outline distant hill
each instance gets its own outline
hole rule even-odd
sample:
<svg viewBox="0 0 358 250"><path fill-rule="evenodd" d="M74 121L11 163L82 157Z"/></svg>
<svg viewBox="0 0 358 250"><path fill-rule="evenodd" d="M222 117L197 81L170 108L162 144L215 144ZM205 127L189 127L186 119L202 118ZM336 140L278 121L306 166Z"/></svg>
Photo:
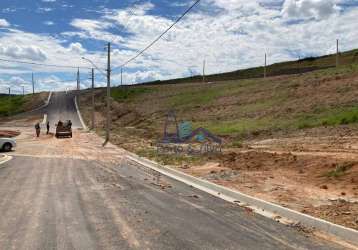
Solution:
<svg viewBox="0 0 358 250"><path fill-rule="evenodd" d="M347 129L358 132L358 106L357 102L358 90L358 50L348 52L342 53L339 68L333 67L335 63L335 56L326 56L318 58L306 58L301 61L301 68L297 67L297 61L276 64L269 67L267 79L260 77L262 68L251 69L217 75L213 75L208 78L211 83L193 82L194 78L177 79L159 82L160 84L135 85L128 87L113 87L111 91L112 98L112 119L114 132L121 135L120 139L137 137L138 140L144 138L154 141L162 136L165 121L168 111L176 110L178 121L190 121L194 129L201 127L233 143L238 140L260 136L289 135L316 128L315 134L319 133L332 135L332 129ZM99 130L105 126L105 104L106 88L98 88L95 93L97 124ZM91 110L92 95L90 90L85 90L81 93L80 102L84 117L87 122L91 121ZM302 74L293 73L311 71ZM240 79L225 80L235 77Z"/></svg>
<svg viewBox="0 0 358 250"><path fill-rule="evenodd" d="M279 63L274 64L267 66L267 76L272 76L287 75L305 73L317 70L326 69L335 67L336 61L336 54L335 54L318 57L310 57L299 60ZM256 67L254 68L244 69L231 72L209 75L206 76L206 81L209 82L222 81L243 79L260 78L264 76L264 67ZM199 75L198 76L174 79L168 80L148 82L139 85L147 85L147 84L151 85L156 84L173 84L182 83L201 82L203 77ZM351 64L358 63L358 49L340 53L339 60L339 65L347 65Z"/></svg>
<svg viewBox="0 0 358 250"><path fill-rule="evenodd" d="M29 95L22 96L24 95L12 95L10 96L6 94L0 94L0 117L3 117L15 115L24 112L32 110L42 105L43 105L44 101L48 95L48 93L42 92L43 93L38 93L34 95L29 94Z"/></svg>

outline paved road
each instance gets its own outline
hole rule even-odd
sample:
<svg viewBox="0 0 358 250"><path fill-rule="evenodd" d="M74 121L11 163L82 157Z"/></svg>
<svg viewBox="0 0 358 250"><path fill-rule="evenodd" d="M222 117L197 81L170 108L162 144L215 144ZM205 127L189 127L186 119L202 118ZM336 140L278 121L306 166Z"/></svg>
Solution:
<svg viewBox="0 0 358 250"><path fill-rule="evenodd" d="M0 249L173 249L339 249L336 245L311 237L307 237L296 230L245 210L241 208L176 181L163 177L157 182L152 175L137 165L124 161L113 163L87 159L91 156L84 154L80 160L73 155L65 158L51 157L51 148L44 147L44 155L35 157L16 155L13 160L0 166ZM50 120L67 119L57 116L70 115L75 123L76 121L72 95L55 94L48 108ZM54 144L56 139L47 137L43 139L50 145ZM68 143L64 139L59 145L73 145ZM90 140L86 146L90 147Z"/></svg>
<svg viewBox="0 0 358 250"><path fill-rule="evenodd" d="M147 173L125 163L120 166L105 166L95 162L67 159L17 157L12 161L4 164L0 171L0 212L1 216L0 227L0 249L169 249L333 249L333 245L308 238L292 229L261 216L253 214L233 205L177 182L163 177L161 181L172 186L164 189L152 183L156 183Z"/></svg>
<svg viewBox="0 0 358 250"><path fill-rule="evenodd" d="M75 95L71 92L65 93L67 92L54 92L51 98L48 106L44 109L39 111L48 115L48 120L54 129L56 123L60 120L64 121L67 120L71 120L74 128L81 128L82 125L78 117L75 105L74 99Z"/></svg>

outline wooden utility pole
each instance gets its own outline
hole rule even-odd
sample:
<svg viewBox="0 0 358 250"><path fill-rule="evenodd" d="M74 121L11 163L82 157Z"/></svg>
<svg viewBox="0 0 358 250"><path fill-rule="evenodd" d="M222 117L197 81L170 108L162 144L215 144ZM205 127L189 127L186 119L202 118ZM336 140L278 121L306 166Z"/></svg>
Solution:
<svg viewBox="0 0 358 250"><path fill-rule="evenodd" d="M121 87L123 84L123 68L121 66Z"/></svg>
<svg viewBox="0 0 358 250"><path fill-rule="evenodd" d="M77 76L77 91L81 90L80 89L80 72L78 67Z"/></svg>
<svg viewBox="0 0 358 250"><path fill-rule="evenodd" d="M110 130L111 124L110 126L111 120L110 107L111 103L110 101L111 95L110 97L111 93L110 89L111 85L110 81L111 79L111 66L110 62L111 50L111 43L108 43L107 50L108 48L108 53L107 72L107 108L106 113L107 111L106 133L106 137L105 141L103 145L104 146L109 142L110 138Z"/></svg>
<svg viewBox="0 0 358 250"><path fill-rule="evenodd" d="M339 65L339 39L337 39L336 48L336 67L340 66Z"/></svg>
<svg viewBox="0 0 358 250"><path fill-rule="evenodd" d="M203 77L202 80L204 84L205 82L205 70L206 64L206 60L204 60L203 63Z"/></svg>
<svg viewBox="0 0 358 250"><path fill-rule="evenodd" d="M267 72L267 68L266 70L267 64L267 55L265 52L265 56L264 69L264 78L266 78Z"/></svg>
<svg viewBox="0 0 358 250"><path fill-rule="evenodd" d="M32 84L33 96L35 93L35 86L34 79L34 75L32 72Z"/></svg>
<svg viewBox="0 0 358 250"><path fill-rule="evenodd" d="M92 68L91 72L92 88L92 118L91 116L92 124L92 129L96 128L95 127L95 101L94 86L94 69Z"/></svg>
<svg viewBox="0 0 358 250"><path fill-rule="evenodd" d="M24 85L22 85L23 95L24 97L25 94Z"/></svg>
<svg viewBox="0 0 358 250"><path fill-rule="evenodd" d="M11 94L11 86L10 88L9 86L8 91L9 97Z"/></svg>

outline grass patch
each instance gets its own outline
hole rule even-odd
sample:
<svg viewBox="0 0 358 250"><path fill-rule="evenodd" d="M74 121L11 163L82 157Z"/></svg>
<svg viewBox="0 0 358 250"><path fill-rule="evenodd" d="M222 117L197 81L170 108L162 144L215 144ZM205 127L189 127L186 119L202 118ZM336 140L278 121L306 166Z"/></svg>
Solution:
<svg viewBox="0 0 358 250"><path fill-rule="evenodd" d="M358 123L358 107L347 107L345 108L341 108L329 110L318 110L322 112L321 113L306 115L298 120L296 126L299 129L303 129L324 126L330 126L345 125L354 123Z"/></svg>
<svg viewBox="0 0 358 250"><path fill-rule="evenodd" d="M24 111L24 105L26 102L26 97L22 96L0 96L0 116L8 116L19 113Z"/></svg>
<svg viewBox="0 0 358 250"><path fill-rule="evenodd" d="M125 101L134 98L143 94L152 92L153 90L153 88L138 87L131 87L129 88L113 88L111 91L111 96L114 100L119 101Z"/></svg>
<svg viewBox="0 0 358 250"><path fill-rule="evenodd" d="M337 178L346 174L346 172L354 166L354 163L342 163L344 164L337 165L335 169L328 172L324 175L327 177Z"/></svg>
<svg viewBox="0 0 358 250"><path fill-rule="evenodd" d="M234 141L231 145L231 147L236 148L243 148L243 144L242 141L236 140L238 141Z"/></svg>
<svg viewBox="0 0 358 250"><path fill-rule="evenodd" d="M182 106L189 107L193 107L199 105L203 105L212 103L216 99L221 96L225 95L225 90L222 86L216 87L210 87L206 86L205 88L203 87L196 90L195 91L191 90L179 93L169 99L169 104L174 107Z"/></svg>
<svg viewBox="0 0 358 250"><path fill-rule="evenodd" d="M240 112L246 113L250 113L257 112L263 110L269 110L269 109L274 107L275 106L285 102L288 98L286 95L285 97L282 93L282 96L274 96L270 99L269 99L258 101L254 103L249 104L241 105L239 107Z"/></svg>
<svg viewBox="0 0 358 250"><path fill-rule="evenodd" d="M278 126L274 120L267 118L255 119L243 118L243 119L232 121L213 122L201 123L195 123L195 127L202 127L208 130L217 135L244 135L248 133L255 133L259 131L265 130L269 128L274 128Z"/></svg>

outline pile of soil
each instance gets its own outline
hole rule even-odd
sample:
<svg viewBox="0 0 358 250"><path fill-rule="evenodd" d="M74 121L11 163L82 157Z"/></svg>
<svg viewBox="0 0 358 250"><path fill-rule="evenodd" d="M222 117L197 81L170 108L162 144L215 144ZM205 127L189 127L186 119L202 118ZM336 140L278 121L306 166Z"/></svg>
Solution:
<svg viewBox="0 0 358 250"><path fill-rule="evenodd" d="M297 156L290 153L283 153L283 154L263 152L251 151L241 152L229 152L220 156L221 166L230 168L234 170L267 170L279 168L284 167L289 167L294 166L298 168L303 167L305 162L300 159L299 161Z"/></svg>
<svg viewBox="0 0 358 250"><path fill-rule="evenodd" d="M225 186L286 207L345 226L357 229L358 207L358 161L336 158L325 155L296 154L289 152L271 152L256 150L250 150L248 151L226 152L221 155L217 164L213 163L202 166L192 166L187 169L181 170L187 173L199 177L204 178L217 184Z"/></svg>
<svg viewBox="0 0 358 250"><path fill-rule="evenodd" d="M20 135L20 132L18 131L0 130L0 138L12 138L17 136Z"/></svg>
<svg viewBox="0 0 358 250"><path fill-rule="evenodd" d="M332 201L332 204L328 205L324 205L317 207L309 206L302 210L301 212L309 214L313 216L328 220L336 224L344 225L351 228L358 230L358 202L350 202L343 199L339 199Z"/></svg>

